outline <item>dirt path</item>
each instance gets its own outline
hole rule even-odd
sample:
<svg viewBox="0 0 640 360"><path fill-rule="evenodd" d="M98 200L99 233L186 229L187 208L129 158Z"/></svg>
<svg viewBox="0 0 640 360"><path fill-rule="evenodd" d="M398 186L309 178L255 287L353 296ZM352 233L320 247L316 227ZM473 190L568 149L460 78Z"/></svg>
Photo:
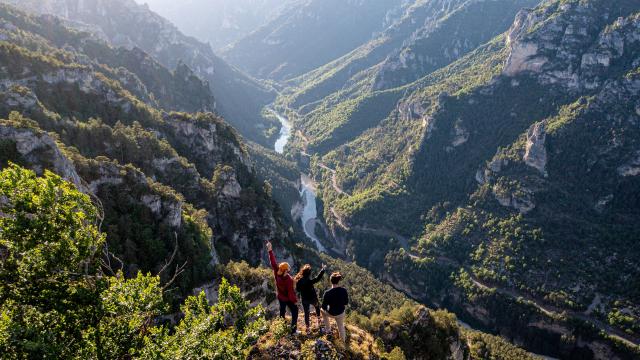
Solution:
<svg viewBox="0 0 640 360"><path fill-rule="evenodd" d="M340 187L337 179L337 175L335 170L330 168L323 163L318 163L318 166L330 172L332 175L331 174L332 180L332 185L333 189L338 193L337 194L351 196L346 192Z"/></svg>
<svg viewBox="0 0 640 360"><path fill-rule="evenodd" d="M392 237L399 241L402 248L408 251L410 250L409 243L409 239L404 236L397 233L393 231L388 229L374 228L367 226L362 226L358 225L353 227L353 230L365 233L373 234L379 236L383 236Z"/></svg>
<svg viewBox="0 0 640 360"><path fill-rule="evenodd" d="M491 285L478 279L469 269L461 265L454 260L447 258L437 258L438 262L445 262L449 265L454 265L463 267L469 275L474 285L483 290L491 290L513 299L521 299L529 303L547 316L552 317L561 317L563 316L575 318L592 324L601 331L605 332L607 335L620 341L631 347L640 347L640 339L624 332L622 330L615 328L604 322L583 313L571 310L563 309L551 305L543 304L541 300L528 295L520 293L512 289L505 288Z"/></svg>
<svg viewBox="0 0 640 360"><path fill-rule="evenodd" d="M330 210L332 215L336 221L337 224L344 229L344 230L349 231L351 230L350 226L348 226L340 214L339 215L335 208L336 207L331 207Z"/></svg>

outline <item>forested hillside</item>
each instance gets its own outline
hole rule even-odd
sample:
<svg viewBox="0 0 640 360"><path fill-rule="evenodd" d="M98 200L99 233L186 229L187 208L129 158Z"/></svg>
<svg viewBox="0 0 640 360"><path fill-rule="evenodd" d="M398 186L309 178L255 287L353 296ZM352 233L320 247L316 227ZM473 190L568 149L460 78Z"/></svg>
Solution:
<svg viewBox="0 0 640 360"><path fill-rule="evenodd" d="M198 41L181 33L173 24L151 11L146 6L137 4L134 0L97 0L80 2L72 0L3 0L1 1L35 13L56 15L66 20L66 25L90 32L95 37L105 40L115 46L121 46L131 49L137 47L150 55L166 68L173 70L185 63L197 75L207 82L215 99L215 110L246 137L265 144L268 129L278 125L269 122L261 115L262 107L270 102L274 95L270 90L231 66L215 55L209 45Z"/></svg>
<svg viewBox="0 0 640 360"><path fill-rule="evenodd" d="M366 57L355 53L300 78L299 87L280 97L279 104L293 115L301 135L294 146L315 154L313 169L323 185L324 215L334 231L334 238L357 260L421 301L457 309L467 320L505 334L541 352L563 357L624 356L626 347L636 354L638 341L638 294L633 289L638 288L637 148L637 68L639 63L638 4L633 1L545 1L535 8L518 10L535 2L516 4L510 15L498 2L462 2L424 29L412 34L413 43L345 82L338 69L349 69ZM482 28L494 27L495 34L463 29L472 20L495 19ZM611 345L591 345L599 330ZM521 324L514 327L509 317L524 313ZM535 336L547 339L546 344L527 340ZM458 30L438 32L456 25ZM513 312L503 311L506 302Z"/></svg>
<svg viewBox="0 0 640 360"><path fill-rule="evenodd" d="M379 32L389 25L408 3L400 0L368 1L354 0L305 0L291 7L261 28L241 39L223 53L225 59L258 78L285 80L301 75L339 57L344 54L369 41L375 33Z"/></svg>
<svg viewBox="0 0 640 360"><path fill-rule="evenodd" d="M318 355L331 353L353 358L399 359L405 356L439 359L449 358L478 359L483 353L510 360L527 354L494 336L460 330L453 314L425 309L359 267L306 249L304 245L295 245L283 215L271 195L280 188L258 181L253 161L272 162L272 168L287 189L295 167L253 144L249 146L224 120L209 112L188 113L183 110L212 110L212 98L208 87L185 64L171 71L141 50L115 47L86 33L67 28L64 20L45 16L31 16L5 5L0 5L0 203L0 353L7 359L40 358L72 359L149 358L193 359L263 358L290 346L293 353ZM278 253L293 262L329 263L332 269L351 273L353 312L349 321L350 348L319 334L304 339L304 345L287 335L289 331L282 321L271 321L274 295L271 272L261 269L263 241L275 239ZM415 342L428 339L429 347L418 347ZM412 341L401 335L405 330L415 335ZM379 330L382 323L393 332ZM225 277L241 287L230 286Z"/></svg>
<svg viewBox="0 0 640 360"><path fill-rule="evenodd" d="M177 245L180 249L178 259L189 264L187 276L183 277L185 291L206 279L210 266L218 261L241 257L255 264L259 261L262 242L271 237L287 238L284 227L275 216L280 210L266 193L264 184L257 180L246 148L232 127L210 113L187 113L163 111L193 107L192 102L200 97L205 109L210 107L211 98L206 86L195 76L181 77L191 72L186 68L171 72L138 50L114 49L107 44L66 28L56 18L34 18L2 5L0 18L3 23L0 55L3 65L0 117L10 120L2 125L2 147L18 158L5 158L41 171L52 165L67 179L98 197L104 213L103 229L108 235L109 250L127 265L127 274L134 274L139 269L146 271L158 270ZM166 93L162 98L153 96L148 89L161 86ZM128 56L142 58L143 62L132 61L131 69L122 67ZM164 77L168 81L157 84Z"/></svg>

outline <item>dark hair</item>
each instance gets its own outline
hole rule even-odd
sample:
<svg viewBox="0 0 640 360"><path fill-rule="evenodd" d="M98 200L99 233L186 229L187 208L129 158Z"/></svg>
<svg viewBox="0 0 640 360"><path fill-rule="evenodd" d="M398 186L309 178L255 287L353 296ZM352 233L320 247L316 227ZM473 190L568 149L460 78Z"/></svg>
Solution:
<svg viewBox="0 0 640 360"><path fill-rule="evenodd" d="M310 276L311 272L311 265L309 264L305 264L298 273L295 277L295 280L298 281L303 278L306 277Z"/></svg>
<svg viewBox="0 0 640 360"><path fill-rule="evenodd" d="M343 277L340 272L335 272L331 274L330 279L330 280L333 285L337 285L342 279Z"/></svg>

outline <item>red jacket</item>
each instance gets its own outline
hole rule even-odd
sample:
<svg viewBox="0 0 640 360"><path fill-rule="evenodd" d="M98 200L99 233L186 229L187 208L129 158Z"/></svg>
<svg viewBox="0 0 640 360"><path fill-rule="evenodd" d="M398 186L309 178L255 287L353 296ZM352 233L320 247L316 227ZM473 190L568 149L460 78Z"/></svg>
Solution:
<svg viewBox="0 0 640 360"><path fill-rule="evenodd" d="M297 298L294 287L294 279L288 274L283 275L285 276L280 276L277 274L278 270L278 265L274 256L273 251L269 251L269 257L272 269L273 268L277 291L277 298L282 301L287 302L297 303Z"/></svg>

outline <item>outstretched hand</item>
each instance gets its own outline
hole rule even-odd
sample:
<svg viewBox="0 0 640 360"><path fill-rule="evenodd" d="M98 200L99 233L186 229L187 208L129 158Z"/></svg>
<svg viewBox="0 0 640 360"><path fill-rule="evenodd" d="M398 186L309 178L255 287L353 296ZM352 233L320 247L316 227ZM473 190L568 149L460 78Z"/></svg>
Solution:
<svg viewBox="0 0 640 360"><path fill-rule="evenodd" d="M266 245L267 251L272 251L272 246L271 242L267 241L265 245Z"/></svg>
<svg viewBox="0 0 640 360"><path fill-rule="evenodd" d="M324 270L326 269L326 264L322 264L322 265L321 269Z"/></svg>

